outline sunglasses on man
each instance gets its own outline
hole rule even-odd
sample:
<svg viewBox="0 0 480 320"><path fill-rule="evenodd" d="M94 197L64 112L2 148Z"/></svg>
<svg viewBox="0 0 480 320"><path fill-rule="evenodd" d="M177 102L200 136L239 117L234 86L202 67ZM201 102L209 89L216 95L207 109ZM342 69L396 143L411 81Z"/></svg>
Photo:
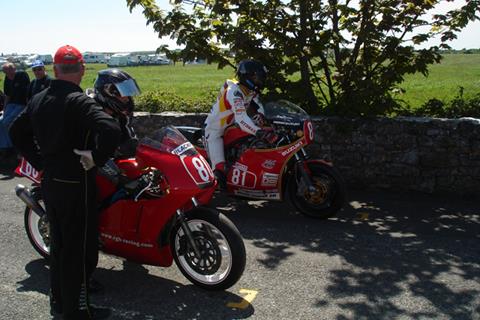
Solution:
<svg viewBox="0 0 480 320"><path fill-rule="evenodd" d="M44 67L35 67L31 69L35 72L38 71L40 71L44 70Z"/></svg>

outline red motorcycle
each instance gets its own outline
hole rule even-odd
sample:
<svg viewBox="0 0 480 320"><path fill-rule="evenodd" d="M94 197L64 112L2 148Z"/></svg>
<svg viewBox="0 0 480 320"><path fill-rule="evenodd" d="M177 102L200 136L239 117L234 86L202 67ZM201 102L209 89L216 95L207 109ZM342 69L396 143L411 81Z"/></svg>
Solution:
<svg viewBox="0 0 480 320"><path fill-rule="evenodd" d="M98 202L101 209L99 227L101 250L106 253L115 255L142 264L169 267L174 259L181 272L193 283L208 290L223 290L235 284L241 276L245 268L246 256L243 240L238 230L228 218L215 210L204 207L211 199L217 183L207 162L186 139L179 131L172 127L165 127L142 139L137 149L135 158L131 159L115 160L116 164L130 180L138 184L133 195L118 187L103 175L97 173ZM17 174L27 177L34 182L31 189L17 184L16 193L27 205L24 216L27 235L35 250L44 257L49 256L49 227L39 186L41 173L37 172L27 161L23 160L17 169Z"/></svg>
<svg viewBox="0 0 480 320"><path fill-rule="evenodd" d="M227 172L227 194L252 199L279 200L289 199L296 209L305 215L316 218L327 218L336 214L342 207L346 198L346 189L344 181L337 169L331 163L321 159L310 159L306 151L305 147L313 142L314 136L313 124L307 113L296 104L283 100L265 104L265 118L279 138L274 144L270 144L243 131L236 126L228 127L224 133L224 143ZM203 142L203 129L191 127L177 127L196 147L203 156L207 158Z"/></svg>

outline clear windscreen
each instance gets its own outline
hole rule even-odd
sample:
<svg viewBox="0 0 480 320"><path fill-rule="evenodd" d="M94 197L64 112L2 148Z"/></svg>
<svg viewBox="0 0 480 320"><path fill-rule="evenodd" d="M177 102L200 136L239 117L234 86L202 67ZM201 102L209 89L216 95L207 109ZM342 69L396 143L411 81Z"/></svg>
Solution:
<svg viewBox="0 0 480 320"><path fill-rule="evenodd" d="M286 100L279 100L277 101L269 102L264 105L265 115L267 119L274 121L299 123L304 121L310 118L306 111L305 112L302 108L295 104Z"/></svg>
<svg viewBox="0 0 480 320"><path fill-rule="evenodd" d="M192 156L197 154L197 152L193 145L175 128L171 126L167 126L153 132L140 140L140 144L156 149L163 152L174 154L180 156Z"/></svg>
<svg viewBox="0 0 480 320"><path fill-rule="evenodd" d="M266 116L290 115L303 115L308 116L308 115L302 108L295 104L286 100L277 100L279 101L268 102L264 107Z"/></svg>

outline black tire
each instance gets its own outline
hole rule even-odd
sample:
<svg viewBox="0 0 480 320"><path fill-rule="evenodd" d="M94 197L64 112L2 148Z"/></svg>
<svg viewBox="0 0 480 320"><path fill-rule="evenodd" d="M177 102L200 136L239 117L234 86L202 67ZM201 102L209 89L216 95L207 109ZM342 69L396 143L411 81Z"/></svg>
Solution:
<svg viewBox="0 0 480 320"><path fill-rule="evenodd" d="M344 205L346 198L346 186L344 181L338 170L331 166L323 163L316 162L312 162L307 164L312 173L311 178L313 183L317 190L314 196L306 191L302 192L298 182L298 178L293 173L287 184L287 191L291 202L296 209L303 214L312 218L325 219L334 216Z"/></svg>
<svg viewBox="0 0 480 320"><path fill-rule="evenodd" d="M201 207L185 213L185 218L192 233L195 241L202 254L202 259L197 258L179 223L175 225L171 233L171 242L172 254L177 265L183 275L196 285L208 290L224 290L232 286L239 280L243 273L246 262L246 254L243 240L238 230L235 226L227 217L213 209Z"/></svg>
<svg viewBox="0 0 480 320"><path fill-rule="evenodd" d="M34 249L43 257L47 259L50 255L49 251L50 249L49 224L46 215L44 215L41 217L28 207L25 208L24 215L24 224L27 235L30 242ZM37 200L42 207L43 205L43 200L37 198Z"/></svg>

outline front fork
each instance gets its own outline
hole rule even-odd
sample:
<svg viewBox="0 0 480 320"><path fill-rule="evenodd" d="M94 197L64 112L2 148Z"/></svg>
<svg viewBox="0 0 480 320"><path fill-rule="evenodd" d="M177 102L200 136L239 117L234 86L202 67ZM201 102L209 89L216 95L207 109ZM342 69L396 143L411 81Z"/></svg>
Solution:
<svg viewBox="0 0 480 320"><path fill-rule="evenodd" d="M193 250L195 254L199 259L201 257L201 253L200 250L194 240L194 238L191 230L185 217L184 212L182 209L177 209L176 214L177 212L177 219L179 223L187 238L187 240L193 249ZM191 200L192 202L194 207L198 207L200 205L195 197L192 197Z"/></svg>
<svg viewBox="0 0 480 320"><path fill-rule="evenodd" d="M308 156L304 148L301 148L299 153L298 151L294 156L296 160L295 165L295 170L296 174L295 175L297 178L297 173L299 173L304 185L305 185L306 189L310 195L311 195L315 194L317 190L312 181L310 173L307 167L306 166L305 162L308 158ZM301 193L303 188L299 188L298 192Z"/></svg>

